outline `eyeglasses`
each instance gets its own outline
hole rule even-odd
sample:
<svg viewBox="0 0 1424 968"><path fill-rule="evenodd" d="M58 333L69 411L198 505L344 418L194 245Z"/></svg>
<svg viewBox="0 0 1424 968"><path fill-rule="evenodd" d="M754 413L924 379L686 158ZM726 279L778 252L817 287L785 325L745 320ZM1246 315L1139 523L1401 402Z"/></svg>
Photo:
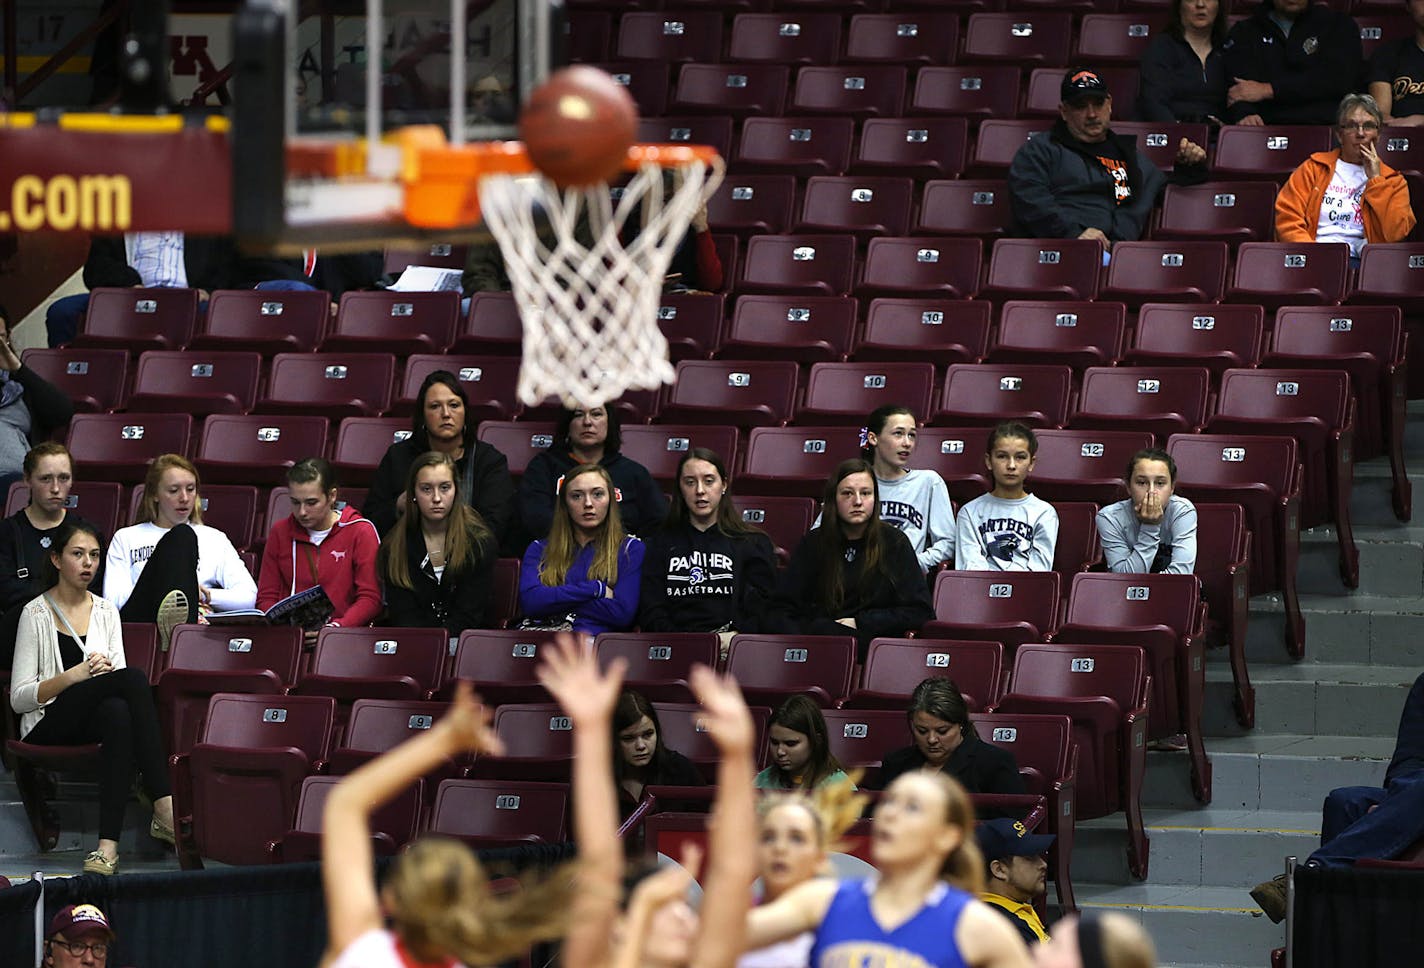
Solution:
<svg viewBox="0 0 1424 968"><path fill-rule="evenodd" d="M1378 131L1380 127L1378 123L1371 121L1366 122L1346 123L1339 125L1340 131L1358 131L1362 133L1373 133Z"/></svg>
<svg viewBox="0 0 1424 968"><path fill-rule="evenodd" d="M95 943L70 942L56 937L52 943L64 947L74 958L82 958L86 951L92 951L93 955L96 960L102 961L106 959L109 948L108 943Z"/></svg>

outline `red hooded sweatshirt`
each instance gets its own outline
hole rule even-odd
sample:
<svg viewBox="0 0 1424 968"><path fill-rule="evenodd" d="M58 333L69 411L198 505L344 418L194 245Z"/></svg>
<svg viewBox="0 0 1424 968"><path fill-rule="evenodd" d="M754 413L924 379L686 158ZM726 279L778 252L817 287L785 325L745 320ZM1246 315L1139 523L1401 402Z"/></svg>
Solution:
<svg viewBox="0 0 1424 968"><path fill-rule="evenodd" d="M265 610L288 596L318 584L322 586L335 607L331 623L346 627L371 625L382 611L383 602L376 564L380 538L373 524L349 506L342 509L336 523L320 546L313 544L307 531L289 515L276 522L269 532L261 565L256 607Z"/></svg>

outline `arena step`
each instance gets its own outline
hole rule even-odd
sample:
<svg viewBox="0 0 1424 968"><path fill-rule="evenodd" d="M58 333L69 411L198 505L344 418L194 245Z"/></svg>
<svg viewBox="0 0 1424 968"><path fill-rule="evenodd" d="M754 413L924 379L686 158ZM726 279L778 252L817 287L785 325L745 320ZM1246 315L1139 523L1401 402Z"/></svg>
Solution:
<svg viewBox="0 0 1424 968"><path fill-rule="evenodd" d="M1077 883L1075 887L1080 908L1086 910L1117 911L1137 920L1150 932L1164 965L1208 964L1214 968L1258 968L1269 963L1269 951L1284 944L1284 926L1274 924L1256 909L1246 888L1191 886L1153 883L1124 886Z"/></svg>
<svg viewBox="0 0 1424 968"><path fill-rule="evenodd" d="M1424 598L1398 598L1373 594L1366 585L1363 592L1348 597L1301 595L1301 607L1306 626L1305 663L1353 663L1424 667ZM1261 665L1296 663L1286 651L1283 636L1283 610L1278 593L1252 597L1246 654L1253 672ZM1224 653L1212 652L1212 661Z"/></svg>
<svg viewBox="0 0 1424 968"><path fill-rule="evenodd" d="M1419 666L1397 666L1304 662L1293 664L1256 664L1250 669L1257 703L1255 733L1376 737L1392 740L1396 733L1403 698L1419 673ZM1225 662L1208 664L1206 693L1203 704L1203 732L1209 737L1243 736L1249 733L1237 721L1231 704L1234 693L1230 671ZM1214 741L1207 739L1208 750L1214 749Z"/></svg>

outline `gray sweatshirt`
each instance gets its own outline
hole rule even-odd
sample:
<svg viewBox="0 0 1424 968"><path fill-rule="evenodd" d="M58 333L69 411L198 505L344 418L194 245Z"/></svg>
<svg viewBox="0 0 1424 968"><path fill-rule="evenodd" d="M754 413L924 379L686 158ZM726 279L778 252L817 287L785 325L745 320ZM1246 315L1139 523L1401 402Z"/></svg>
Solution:
<svg viewBox="0 0 1424 968"><path fill-rule="evenodd" d="M965 504L960 510L957 521L956 556L955 568L959 570L1052 571L1059 524L1057 514L1052 505L1030 494L1015 500L1004 500L987 493Z"/></svg>
<svg viewBox="0 0 1424 968"><path fill-rule="evenodd" d="M955 523L953 507L942 477L933 470L913 469L893 482L877 477L881 519L904 533L915 552L921 571L926 572L942 562L952 562L955 556ZM819 527L822 519L818 513L812 527Z"/></svg>
<svg viewBox="0 0 1424 968"><path fill-rule="evenodd" d="M1130 499L1107 506L1098 511L1096 522L1106 562L1111 572L1189 574L1194 572L1197 549L1196 545L1197 515L1194 505L1187 499L1174 495L1168 501L1161 521L1154 525L1143 524L1137 517Z"/></svg>

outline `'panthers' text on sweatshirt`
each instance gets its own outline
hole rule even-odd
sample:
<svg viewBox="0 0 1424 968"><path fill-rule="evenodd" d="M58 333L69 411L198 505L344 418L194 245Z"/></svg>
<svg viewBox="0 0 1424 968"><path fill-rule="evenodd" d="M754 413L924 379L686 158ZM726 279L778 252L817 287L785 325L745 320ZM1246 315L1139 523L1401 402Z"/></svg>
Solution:
<svg viewBox="0 0 1424 968"><path fill-rule="evenodd" d="M1102 508L1097 514L1096 521L1106 563L1112 572L1193 574L1197 551L1197 514L1194 505L1185 498L1174 495L1166 503L1161 521L1150 525L1140 521L1129 499Z"/></svg>
<svg viewBox="0 0 1424 968"><path fill-rule="evenodd" d="M1005 500L987 493L968 502L960 509L957 521L956 556L955 568L959 570L1052 571L1059 524L1056 512L1052 505L1032 495L1013 500Z"/></svg>

